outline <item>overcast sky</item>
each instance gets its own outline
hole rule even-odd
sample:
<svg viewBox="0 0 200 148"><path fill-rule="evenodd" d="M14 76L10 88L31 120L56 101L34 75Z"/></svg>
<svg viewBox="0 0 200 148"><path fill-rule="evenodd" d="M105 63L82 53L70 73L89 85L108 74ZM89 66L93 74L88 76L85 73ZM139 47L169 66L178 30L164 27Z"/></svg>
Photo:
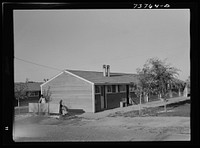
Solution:
<svg viewBox="0 0 200 148"><path fill-rule="evenodd" d="M146 60L152 57L157 57L162 60L166 58L168 63L181 70L179 78L185 81L190 74L190 36L189 32L190 14L189 9L178 10L172 9L159 10L153 9L136 9L110 9L104 10L99 10L26 10L14 10L14 53L15 57L35 63L56 68L62 70L66 69L102 71L102 64L109 64L112 72L136 73L136 68L142 67ZM61 72L57 70L43 67L14 59L14 76L15 82L25 81L27 77L31 81L43 81L44 78L50 78Z"/></svg>

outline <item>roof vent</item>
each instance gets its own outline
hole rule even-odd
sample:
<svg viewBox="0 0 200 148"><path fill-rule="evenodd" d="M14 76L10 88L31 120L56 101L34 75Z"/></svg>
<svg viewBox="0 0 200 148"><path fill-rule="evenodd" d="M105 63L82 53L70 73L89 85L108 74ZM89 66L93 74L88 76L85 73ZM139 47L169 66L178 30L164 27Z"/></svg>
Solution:
<svg viewBox="0 0 200 148"><path fill-rule="evenodd" d="M110 65L107 65L107 77L110 77Z"/></svg>
<svg viewBox="0 0 200 148"><path fill-rule="evenodd" d="M110 77L110 65L105 65L104 63L103 68L103 76L106 77Z"/></svg>
<svg viewBox="0 0 200 148"><path fill-rule="evenodd" d="M106 77L107 75L107 69L105 63L103 66L103 76Z"/></svg>

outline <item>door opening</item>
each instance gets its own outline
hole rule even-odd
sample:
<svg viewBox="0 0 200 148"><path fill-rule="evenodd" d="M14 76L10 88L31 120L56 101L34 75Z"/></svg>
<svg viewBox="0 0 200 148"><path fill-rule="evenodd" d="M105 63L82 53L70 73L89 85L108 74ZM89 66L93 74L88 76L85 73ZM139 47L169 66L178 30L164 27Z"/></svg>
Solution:
<svg viewBox="0 0 200 148"><path fill-rule="evenodd" d="M106 107L105 102L105 86L101 86L101 109L105 109L105 105Z"/></svg>
<svg viewBox="0 0 200 148"><path fill-rule="evenodd" d="M129 85L126 85L126 101L128 106L129 102L129 95L130 97L129 92Z"/></svg>

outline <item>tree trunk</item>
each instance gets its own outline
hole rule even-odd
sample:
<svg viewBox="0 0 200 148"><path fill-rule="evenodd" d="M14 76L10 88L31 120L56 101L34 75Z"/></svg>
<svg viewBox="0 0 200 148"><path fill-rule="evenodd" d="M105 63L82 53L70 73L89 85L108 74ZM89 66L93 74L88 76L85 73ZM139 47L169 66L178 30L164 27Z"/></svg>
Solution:
<svg viewBox="0 0 200 148"><path fill-rule="evenodd" d="M142 95L140 93L140 97L139 110L139 116L141 116L141 103Z"/></svg>
<svg viewBox="0 0 200 148"><path fill-rule="evenodd" d="M18 112L20 116L20 102L18 97Z"/></svg>
<svg viewBox="0 0 200 148"><path fill-rule="evenodd" d="M145 102L149 102L149 98L147 93L145 96Z"/></svg>
<svg viewBox="0 0 200 148"><path fill-rule="evenodd" d="M49 107L49 100L48 103L48 116L50 114Z"/></svg>
<svg viewBox="0 0 200 148"><path fill-rule="evenodd" d="M38 102L38 115L40 115L40 104Z"/></svg>
<svg viewBox="0 0 200 148"><path fill-rule="evenodd" d="M179 94L178 92L180 98L181 95L181 92L179 87Z"/></svg>
<svg viewBox="0 0 200 148"><path fill-rule="evenodd" d="M165 99L164 110L166 113L167 111L167 101Z"/></svg>
<svg viewBox="0 0 200 148"><path fill-rule="evenodd" d="M169 97L172 98L172 90L170 89L169 93Z"/></svg>
<svg viewBox="0 0 200 148"><path fill-rule="evenodd" d="M159 99L161 99L161 93L158 94Z"/></svg>

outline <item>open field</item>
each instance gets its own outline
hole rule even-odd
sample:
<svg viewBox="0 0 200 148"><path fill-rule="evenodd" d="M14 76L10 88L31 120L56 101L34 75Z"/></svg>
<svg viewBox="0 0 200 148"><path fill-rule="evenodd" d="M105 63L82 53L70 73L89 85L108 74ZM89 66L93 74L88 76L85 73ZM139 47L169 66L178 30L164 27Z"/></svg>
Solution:
<svg viewBox="0 0 200 148"><path fill-rule="evenodd" d="M20 115L16 116L14 126L13 137L15 142L32 141L97 141L190 141L190 101L184 101L181 103L176 103L168 105L168 113L162 112L164 107L154 107L143 110L143 115L140 117L138 117L137 111L119 112L114 112L110 114L100 118L87 118L83 116L79 115L67 116L60 118L54 115L50 116L42 116L27 114Z"/></svg>

